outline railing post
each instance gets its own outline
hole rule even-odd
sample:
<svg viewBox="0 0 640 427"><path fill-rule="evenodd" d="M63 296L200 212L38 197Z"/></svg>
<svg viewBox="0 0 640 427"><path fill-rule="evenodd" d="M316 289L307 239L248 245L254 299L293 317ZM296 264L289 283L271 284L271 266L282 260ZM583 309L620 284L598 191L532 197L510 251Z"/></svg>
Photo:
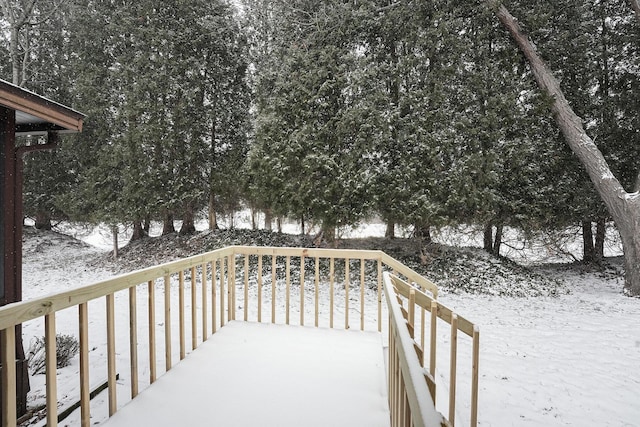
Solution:
<svg viewBox="0 0 640 427"><path fill-rule="evenodd" d="M300 325L304 327L304 302L305 280L305 255L304 251L300 258L300 316Z"/></svg>
<svg viewBox="0 0 640 427"><path fill-rule="evenodd" d="M378 331L381 332L382 330L382 262L381 258L378 258L377 263L377 276L378 281L377 288L377 309Z"/></svg>
<svg viewBox="0 0 640 427"><path fill-rule="evenodd" d="M89 356L88 333L88 308L87 303L83 303L78 306L79 310L80 362L80 390L81 412L81 423L82 427L90 427L90 403L89 368Z"/></svg>
<svg viewBox="0 0 640 427"><path fill-rule="evenodd" d="M16 338L15 327L10 327L0 331L0 342L1 346L0 355L0 361L2 365L1 385L2 389L2 426L12 427L16 426L17 412L16 381L16 358L15 354Z"/></svg>
<svg viewBox="0 0 640 427"><path fill-rule="evenodd" d="M228 276L229 280L230 296L229 303L231 320L236 320L235 306L236 308L236 275L235 252L232 252L229 256L229 272Z"/></svg>
<svg viewBox="0 0 640 427"><path fill-rule="evenodd" d="M334 262L335 262L333 257L331 257L330 260L330 268L329 272L330 280L330 318L329 322L330 324L330 328L333 328L334 318Z"/></svg>
<svg viewBox="0 0 640 427"><path fill-rule="evenodd" d="M244 304L243 302L244 310L244 322L248 321L248 309L249 303L248 305L249 295L248 291L249 283L249 255L245 254L244 257Z"/></svg>
<svg viewBox="0 0 640 427"><path fill-rule="evenodd" d="M473 347L472 351L473 355L472 370L472 385L471 408L471 427L477 426L478 400L478 391L479 369L479 339L480 333L478 327L474 325L473 334Z"/></svg>
<svg viewBox="0 0 640 427"><path fill-rule="evenodd" d="M263 277L262 273L263 263L263 259L262 255L258 255L258 269L257 273L258 275L257 279L258 291L257 289L258 295L258 310L257 314L258 318L258 322L262 322L262 293Z"/></svg>
<svg viewBox="0 0 640 427"><path fill-rule="evenodd" d="M179 318L179 353L180 361L186 357L186 347L185 324L185 305L184 282L184 269L179 272L178 302Z"/></svg>
<svg viewBox="0 0 640 427"><path fill-rule="evenodd" d="M430 338L430 369L429 371L435 382L436 374L436 361L437 331L437 318L438 307L437 303L434 299L431 303L431 322L430 329L431 333ZM435 393L433 396L434 403L436 398Z"/></svg>
<svg viewBox="0 0 640 427"><path fill-rule="evenodd" d="M137 286L129 287L129 323L130 345L130 362L131 384L131 397L132 399L136 397L138 393L138 354L137 347L138 343L137 332Z"/></svg>
<svg viewBox="0 0 640 427"><path fill-rule="evenodd" d="M456 385L457 351L457 341L458 319L457 314L453 313L451 317L451 337L450 364L449 407L449 421L452 427L455 427L455 415Z"/></svg>
<svg viewBox="0 0 640 427"><path fill-rule="evenodd" d="M46 356L46 395L47 417L47 427L55 427L58 425L57 418L57 364L56 353L57 353L55 313L50 313L45 316L45 334Z"/></svg>
<svg viewBox="0 0 640 427"><path fill-rule="evenodd" d="M202 342L207 341L208 333L208 320L207 313L208 309L207 304L207 295L208 297L207 288L207 266L205 262L201 266L201 287L202 307L201 311L202 315Z"/></svg>
<svg viewBox="0 0 640 427"><path fill-rule="evenodd" d="M288 254L285 259L285 287L286 285L285 296L286 305L285 314L285 322L288 326L290 323L290 285L291 287L290 278L290 266L291 258Z"/></svg>
<svg viewBox="0 0 640 427"><path fill-rule="evenodd" d="M274 254L272 255L271 272L271 320L272 323L275 323L276 319L276 293L277 271L277 257L274 250Z"/></svg>
<svg viewBox="0 0 640 427"><path fill-rule="evenodd" d="M222 328L225 324L225 278L225 258L221 256L220 261L220 318L220 327Z"/></svg>
<svg viewBox="0 0 640 427"><path fill-rule="evenodd" d="M365 311L365 260L364 258L360 260L360 265L361 269L360 274L360 326L362 331L364 331Z"/></svg>
<svg viewBox="0 0 640 427"><path fill-rule="evenodd" d="M345 329L349 329L349 302L350 272L350 267L349 258L345 258L345 278L344 282L345 292Z"/></svg>
<svg viewBox="0 0 640 427"><path fill-rule="evenodd" d="M155 383L157 376L156 353L156 342L155 319L155 281L151 279L148 283L148 317L149 339L149 373L150 383Z"/></svg>
<svg viewBox="0 0 640 427"><path fill-rule="evenodd" d="M197 330L198 326L197 317L197 299L196 276L196 268L195 266L190 269L190 286L191 308L191 347L193 351L197 347Z"/></svg>
<svg viewBox="0 0 640 427"><path fill-rule="evenodd" d="M165 370L168 371L172 368L172 357L171 334L171 308L170 285L170 276L165 274L164 279L164 306L165 310L164 314L165 338ZM192 276L192 281L194 279Z"/></svg>
<svg viewBox="0 0 640 427"><path fill-rule="evenodd" d="M212 292L211 298L212 304L212 333L216 333L217 319L217 290L216 292L217 285L217 281L216 277L217 273L217 265L218 263L216 259L212 259L212 263L211 294Z"/></svg>
<svg viewBox="0 0 640 427"><path fill-rule="evenodd" d="M106 298L107 326L107 363L108 383L109 417L116 413L117 409L116 379L115 340L115 298L114 294L108 294Z"/></svg>
<svg viewBox="0 0 640 427"><path fill-rule="evenodd" d="M315 327L318 327L319 321L319 280L320 275L319 270L319 257L316 256L315 261L315 278L314 282L315 288Z"/></svg>

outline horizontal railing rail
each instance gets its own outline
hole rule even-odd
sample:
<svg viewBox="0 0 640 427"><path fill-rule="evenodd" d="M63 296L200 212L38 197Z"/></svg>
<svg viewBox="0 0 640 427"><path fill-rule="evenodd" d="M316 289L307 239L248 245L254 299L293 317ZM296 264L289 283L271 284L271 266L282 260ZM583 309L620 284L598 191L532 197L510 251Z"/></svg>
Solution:
<svg viewBox="0 0 640 427"><path fill-rule="evenodd" d="M105 347L104 364L108 382L108 416L117 411L116 374L127 365L129 379L118 381L130 387L129 395L132 400L142 388L150 384L229 321L240 320L338 328L383 331L387 326L387 304L383 304L383 271L391 271L405 283L430 298L437 298L437 286L403 264L380 251L233 246L126 274L86 286L31 300L11 304L0 308L0 354L2 366L2 426L16 426L15 365L7 362L15 360L15 326L24 323L44 330L46 354L46 417L48 426L57 426L58 402L56 351L57 318L71 315L76 319L79 342L80 424L88 427L93 411L89 397L91 368L101 363L93 363L95 342ZM139 354L139 343L149 346L146 354Z"/></svg>

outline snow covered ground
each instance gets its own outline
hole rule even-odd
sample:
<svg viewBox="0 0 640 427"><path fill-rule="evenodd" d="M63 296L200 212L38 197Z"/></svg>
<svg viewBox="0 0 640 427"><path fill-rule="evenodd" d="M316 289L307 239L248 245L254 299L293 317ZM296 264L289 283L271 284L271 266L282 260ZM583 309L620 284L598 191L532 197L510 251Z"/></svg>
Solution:
<svg viewBox="0 0 640 427"><path fill-rule="evenodd" d="M621 295L622 281L620 275L584 272L576 268L542 265L534 268L539 272L564 281L571 292L554 297L509 298L483 295L441 294L441 300L462 315L480 325L481 335L479 420L481 426L640 426L640 408L636 400L640 394L640 299L632 299ZM84 246L72 240L51 238L27 233L24 248L24 295L25 299L91 283L110 276L110 272L94 264L95 256L106 251L111 239L104 233L70 227L78 237L99 242L99 247ZM59 371L60 396L72 395L74 390L63 388L65 378L73 378L79 364L75 359L71 366ZM44 376L37 376L32 382L31 401L35 404L42 401ZM76 320L77 314L59 315L58 326L61 333L73 333L74 327L64 325L67 319ZM91 405L96 408L96 422L105 413L106 397L103 392ZM26 346L30 337L41 335L41 325L31 324L24 328ZM461 410L457 425L465 425L465 411ZM127 351L123 351L118 358L127 358ZM126 395L126 380L120 380ZM67 425L75 425L74 418L70 418ZM467 393L467 389L459 388L459 393ZM92 322L100 322L98 314Z"/></svg>
<svg viewBox="0 0 640 427"><path fill-rule="evenodd" d="M183 361L138 396L135 401L121 409L105 424L110 427L165 426L206 426L215 416L215 424L222 426L259 426L300 427L354 426L383 427L389 426L389 414L381 337L379 333L289 326L232 321L209 339ZM193 411L180 411L186 408L193 408L195 403L197 409Z"/></svg>

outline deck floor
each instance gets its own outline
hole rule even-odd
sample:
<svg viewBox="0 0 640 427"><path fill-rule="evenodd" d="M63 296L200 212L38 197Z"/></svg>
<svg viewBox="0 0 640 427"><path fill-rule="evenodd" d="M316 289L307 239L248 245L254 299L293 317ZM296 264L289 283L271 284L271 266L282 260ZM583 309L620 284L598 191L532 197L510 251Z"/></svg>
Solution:
<svg viewBox="0 0 640 427"><path fill-rule="evenodd" d="M133 400L123 407L104 424L110 427L153 425L158 426L297 426L389 426L389 415L382 341L378 333L242 322L234 321L225 326Z"/></svg>

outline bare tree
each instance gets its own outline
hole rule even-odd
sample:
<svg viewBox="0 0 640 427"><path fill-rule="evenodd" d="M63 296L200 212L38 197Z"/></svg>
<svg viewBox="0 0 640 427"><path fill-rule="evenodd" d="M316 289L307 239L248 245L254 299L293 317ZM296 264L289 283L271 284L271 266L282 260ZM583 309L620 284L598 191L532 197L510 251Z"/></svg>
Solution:
<svg viewBox="0 0 640 427"><path fill-rule="evenodd" d="M49 20L62 4L68 0L62 0L51 2L44 2L46 6L44 9L38 11L36 7L38 0L0 0L0 12L9 26L9 54L12 67L12 83L19 86L24 86L28 80L28 67L30 62L31 50L31 28L41 24Z"/></svg>
<svg viewBox="0 0 640 427"><path fill-rule="evenodd" d="M636 191L632 193L627 192L611 171L605 159L593 141L585 131L581 118L577 116L569 104L552 72L538 54L534 45L520 27L517 21L498 0L490 0L486 3L492 7L500 21L508 31L528 61L537 84L553 100L552 110L566 142L584 166L598 193L607 207L619 230L623 246L625 263L625 290L627 294L640 297L640 193Z"/></svg>
<svg viewBox="0 0 640 427"><path fill-rule="evenodd" d="M12 67L12 82L16 85L23 86L25 82L23 69L25 68L28 57L25 55L21 61L20 57L21 46L24 53L29 51L25 48L28 43L28 37L20 37L28 23L37 0L18 1L6 0L1 0L0 5L3 15L9 26L9 50Z"/></svg>

